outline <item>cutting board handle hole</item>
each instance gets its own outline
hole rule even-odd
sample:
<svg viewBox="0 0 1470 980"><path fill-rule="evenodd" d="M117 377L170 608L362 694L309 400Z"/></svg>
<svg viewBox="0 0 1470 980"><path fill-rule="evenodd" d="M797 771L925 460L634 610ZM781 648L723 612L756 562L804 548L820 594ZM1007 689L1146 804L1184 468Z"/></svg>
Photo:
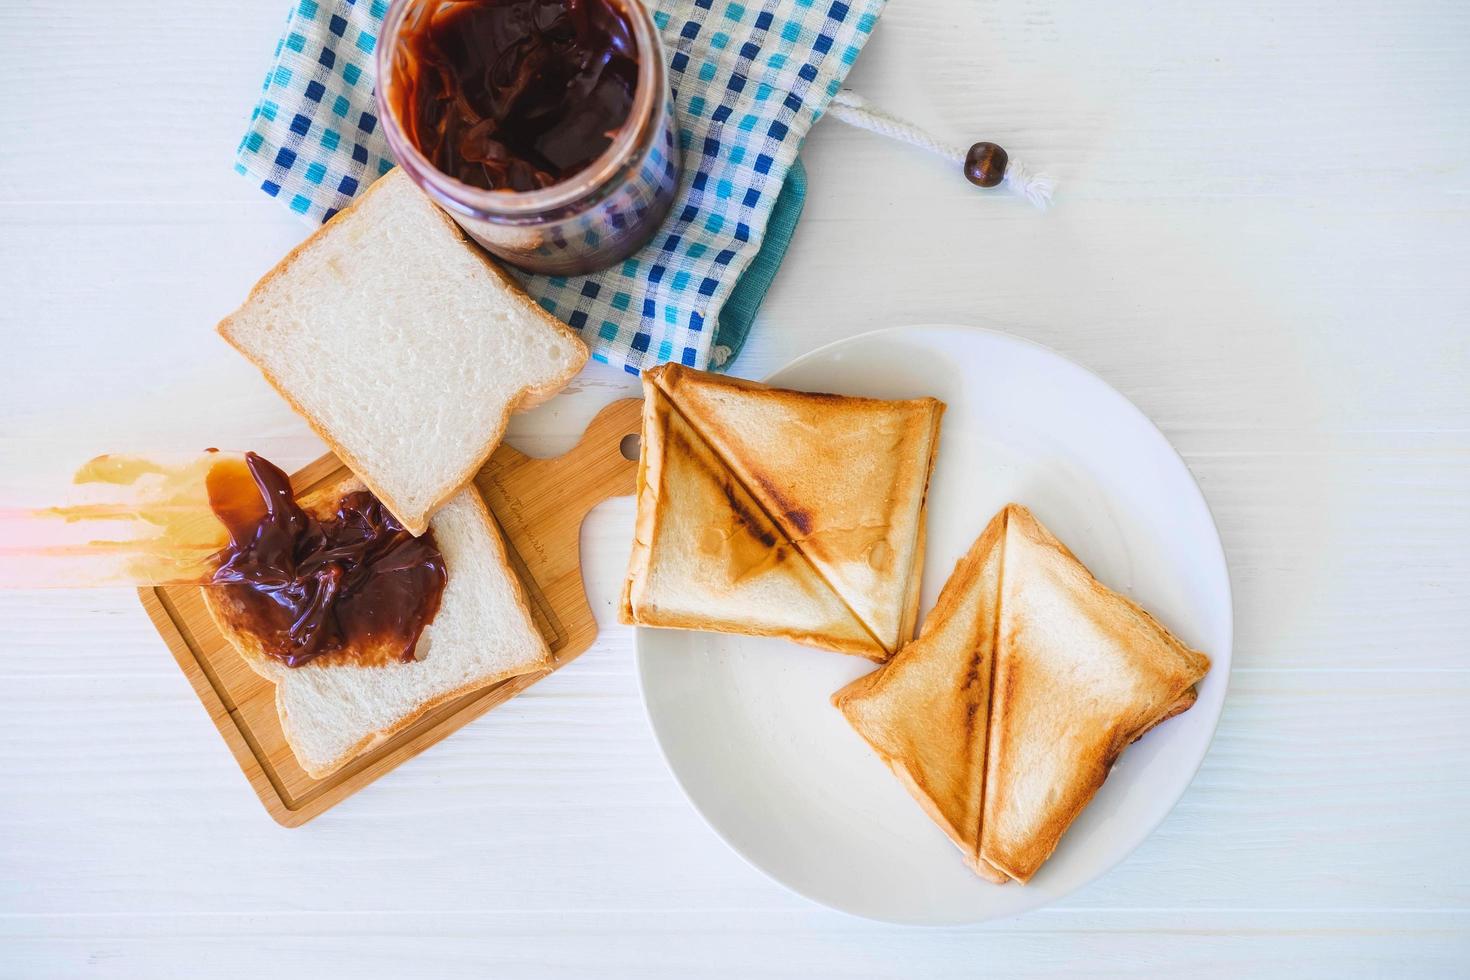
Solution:
<svg viewBox="0 0 1470 980"><path fill-rule="evenodd" d="M629 433L623 437L620 443L620 451L623 457L628 460L633 461L637 460L639 456L641 441L641 436L637 433Z"/></svg>

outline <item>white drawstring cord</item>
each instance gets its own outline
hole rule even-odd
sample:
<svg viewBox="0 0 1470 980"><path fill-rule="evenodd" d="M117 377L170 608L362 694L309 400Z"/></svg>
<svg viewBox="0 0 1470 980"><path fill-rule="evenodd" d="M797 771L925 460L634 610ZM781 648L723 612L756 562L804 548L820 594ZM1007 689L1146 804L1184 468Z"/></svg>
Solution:
<svg viewBox="0 0 1470 980"><path fill-rule="evenodd" d="M872 106L860 95L848 89L841 89L829 104L828 113L843 123L916 146L946 158L964 168L967 154L964 148L940 140L917 126L892 116ZM1050 205L1055 184L1053 179L1045 174L1033 172L1013 157L1009 157L1001 184L1010 192L1026 200L1041 211Z"/></svg>

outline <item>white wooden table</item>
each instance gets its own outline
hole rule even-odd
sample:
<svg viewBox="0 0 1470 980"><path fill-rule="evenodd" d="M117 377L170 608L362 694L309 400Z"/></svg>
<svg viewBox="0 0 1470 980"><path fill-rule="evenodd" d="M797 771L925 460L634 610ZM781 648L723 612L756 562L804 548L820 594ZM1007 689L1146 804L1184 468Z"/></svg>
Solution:
<svg viewBox="0 0 1470 980"><path fill-rule="evenodd" d="M1236 587L1236 664L1221 730L1195 783L1168 822L1123 866L1059 906L974 929L904 930L847 918L794 898L730 853L687 806L656 752L636 691L630 633L612 615L631 524L631 500L606 503L585 526L586 586L605 632L584 658L299 831L269 821L130 592L0 594L0 975L669 975L1090 974L1465 975L1470 961L1470 172L1470 7L1454 2L1212 0L1191 4L894 0L851 80L864 94L960 142L991 137L1062 180L1057 208L1048 216L973 190L941 162L826 121L807 140L811 193L793 248L736 372L754 378L831 339L910 320L993 324L1061 350L1120 388L1162 427L1198 476L1221 527ZM282 20L286 0L226 4L0 1L0 380L0 501L33 496L97 451L250 447L291 466L322 451L307 429L210 328L305 230L230 169L231 154ZM623 378L588 372L571 395L514 424L513 442L536 453L561 451L599 404L632 390Z"/></svg>

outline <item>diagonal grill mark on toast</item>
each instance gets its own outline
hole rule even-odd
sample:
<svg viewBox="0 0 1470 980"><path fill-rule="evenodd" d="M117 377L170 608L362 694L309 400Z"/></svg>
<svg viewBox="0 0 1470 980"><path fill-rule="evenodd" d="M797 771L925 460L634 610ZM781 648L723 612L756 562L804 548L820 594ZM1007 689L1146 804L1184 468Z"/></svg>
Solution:
<svg viewBox="0 0 1470 980"><path fill-rule="evenodd" d="M967 745L975 736L975 716L980 706L974 691L980 680L981 650L978 646L971 654L962 685L962 689L969 695L966 706L965 729L965 740Z"/></svg>
<svg viewBox="0 0 1470 980"><path fill-rule="evenodd" d="M739 478L731 469L704 432L675 400L671 393L663 386L661 378L655 378L655 386L667 403L705 443L712 455L722 463L730 481L741 488L755 503L770 524L782 533L795 552L805 559L824 586L833 594L879 649L888 657L893 653L879 638L868 622L854 610L844 595L834 587L820 567L790 535L786 534L780 523L766 509L759 499Z"/></svg>
<svg viewBox="0 0 1470 980"><path fill-rule="evenodd" d="M769 548L775 547L777 539L775 534L765 528L743 504L735 490L733 478L727 477L722 481L722 491L730 508L743 527L765 546Z"/></svg>
<svg viewBox="0 0 1470 980"><path fill-rule="evenodd" d="M763 478L758 481L779 507L783 516L798 532L804 538L811 534L813 525L813 519L810 511L802 507L796 502L791 500L768 480Z"/></svg>
<svg viewBox="0 0 1470 980"><path fill-rule="evenodd" d="M1002 599L1004 592L1008 530L1010 514L1007 506L1001 523L999 545L999 567L997 571L990 642L989 683L987 693L987 719L981 758L981 789L976 813L975 856L977 864L982 861L984 816L987 793L989 786L989 766L990 732L996 724L994 705L997 665L1000 658L1000 635L1002 612Z"/></svg>
<svg viewBox="0 0 1470 980"><path fill-rule="evenodd" d="M725 467L707 467L694 446L682 434L666 431L664 437L672 448L676 449L708 475L720 488L730 510L741 528L767 548L777 548L778 536L769 528L781 529L773 522L762 519L763 513L759 516L746 506L737 490L745 489ZM713 448L696 432L697 436L711 456L718 457Z"/></svg>

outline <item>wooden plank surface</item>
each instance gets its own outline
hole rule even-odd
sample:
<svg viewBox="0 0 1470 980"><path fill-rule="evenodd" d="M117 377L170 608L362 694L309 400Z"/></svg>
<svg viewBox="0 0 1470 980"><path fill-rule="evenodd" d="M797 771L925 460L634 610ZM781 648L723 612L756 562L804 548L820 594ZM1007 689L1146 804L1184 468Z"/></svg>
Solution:
<svg viewBox="0 0 1470 980"><path fill-rule="evenodd" d="M1129 861L1059 906L977 929L901 930L848 919L787 895L725 849L684 802L653 747L637 694L630 637L613 616L633 513L630 500L603 503L583 526L584 577L601 636L583 658L302 829L283 832L257 808L234 762L130 593L0 594L0 976L149 976L278 972L285 961L317 972L374 975L976 975L1456 976L1470 960L1467 728L1470 659L1470 320L1470 7L1452 0L1099 4L1078 0L892 0L851 80L868 97L956 141L991 138L1061 179L1056 210L1045 216L974 191L941 162L824 120L805 142L811 196L787 258L736 371L757 378L826 341L901 322L992 324L1061 350L1114 384L1158 423L1198 476L1222 530L1236 591L1236 669L1216 744L1182 805ZM0 53L8 68L0 128L0 500L34 499L97 451L250 447L295 468L323 447L210 328L305 230L229 171L229 159L285 14L282 0L250 0L216 16L159 2L38 4L0 0ZM568 395L512 423L512 444L540 457L566 451L602 404L634 392L629 378L591 369Z"/></svg>

